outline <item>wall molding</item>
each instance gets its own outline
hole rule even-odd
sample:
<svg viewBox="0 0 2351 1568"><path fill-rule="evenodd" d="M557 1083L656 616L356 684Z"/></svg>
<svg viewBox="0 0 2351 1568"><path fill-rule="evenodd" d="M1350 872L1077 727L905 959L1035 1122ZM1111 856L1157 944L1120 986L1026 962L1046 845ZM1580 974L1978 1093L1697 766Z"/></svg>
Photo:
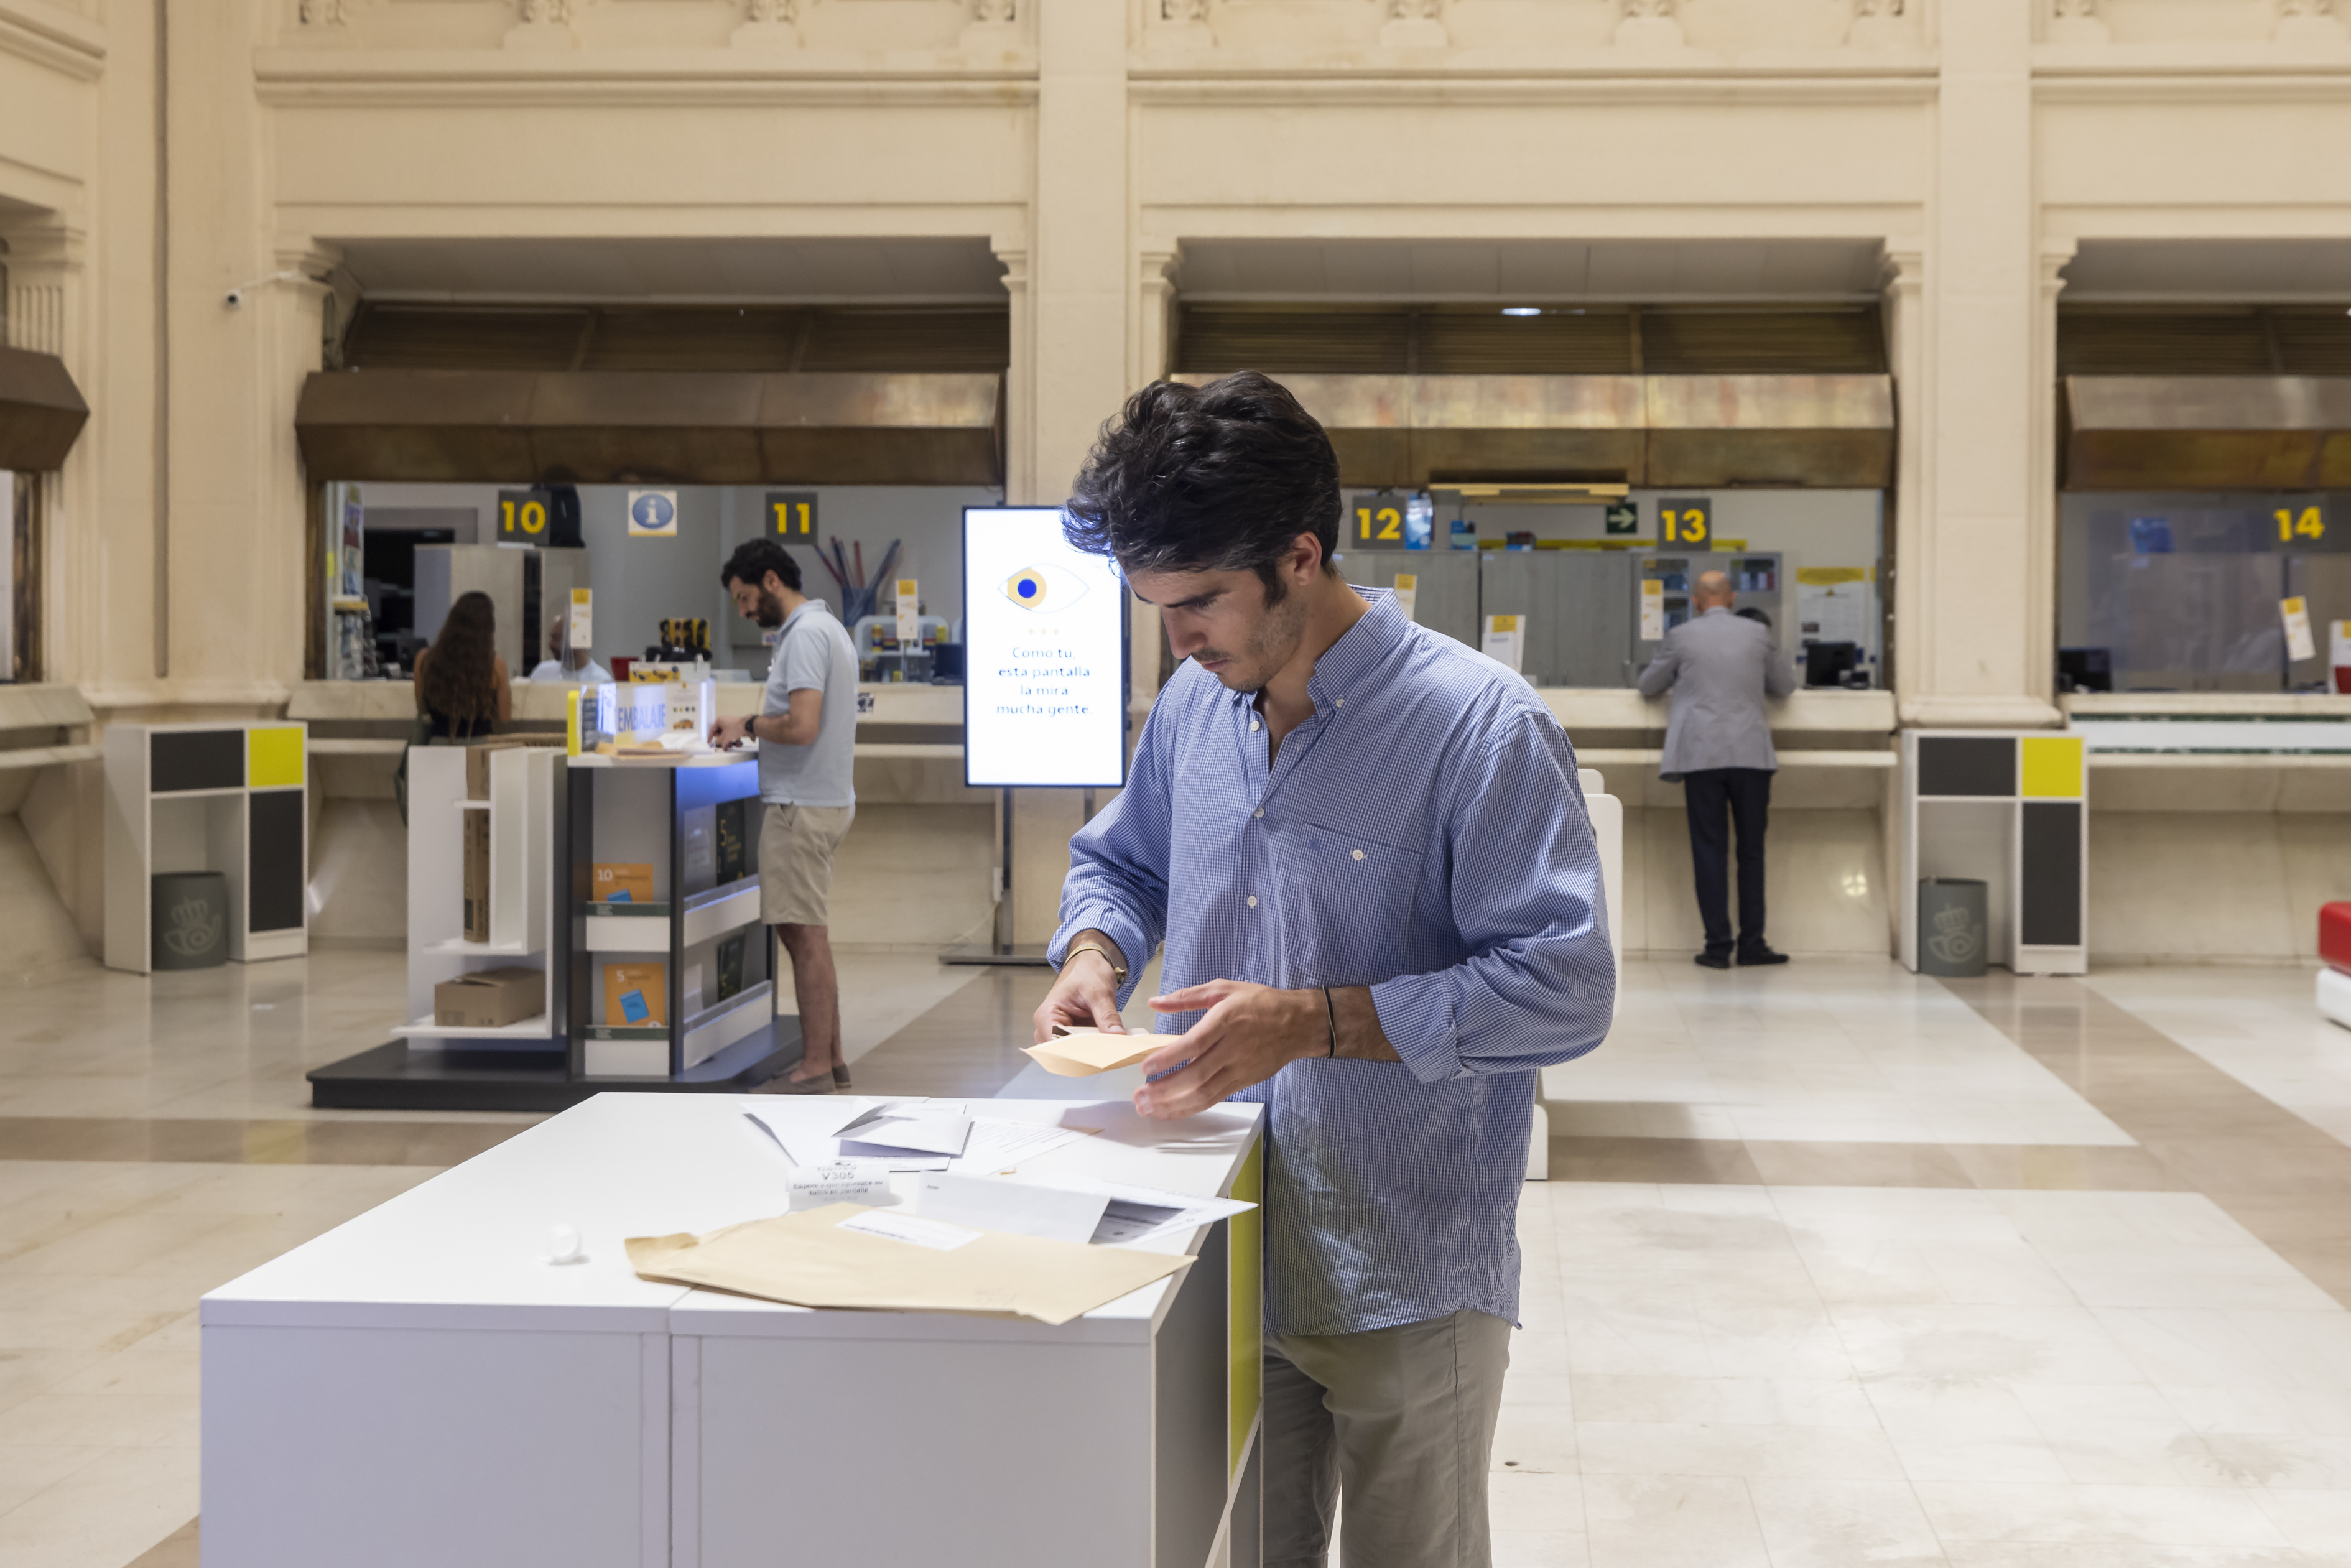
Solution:
<svg viewBox="0 0 2351 1568"><path fill-rule="evenodd" d="M254 65L258 101L275 107L550 106L712 108L799 103L904 106L932 104L1024 106L1035 102L1037 79L1032 60L999 68L970 69L957 54L934 55L931 62L877 71L867 56L802 50L766 56L728 49L638 51L619 59L602 59L594 52L542 55L484 51L271 50L256 50Z"/></svg>
<svg viewBox="0 0 2351 1568"><path fill-rule="evenodd" d="M0 51L56 70L81 81L96 81L103 75L108 35L103 27L62 8L35 0L0 0Z"/></svg>

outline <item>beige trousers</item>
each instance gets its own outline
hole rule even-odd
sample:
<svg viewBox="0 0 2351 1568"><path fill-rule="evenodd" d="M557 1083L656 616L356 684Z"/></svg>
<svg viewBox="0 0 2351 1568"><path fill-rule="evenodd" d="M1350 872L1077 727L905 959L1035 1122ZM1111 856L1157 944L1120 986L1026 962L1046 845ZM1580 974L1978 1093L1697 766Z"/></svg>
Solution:
<svg viewBox="0 0 2351 1568"><path fill-rule="evenodd" d="M1488 1471L1512 1327L1500 1319L1466 1309L1444 1318L1353 1334L1268 1336L1264 1359L1264 1568L1325 1568L1336 1501L1345 1498L1342 1568L1488 1568L1491 1559L1487 1500Z"/></svg>

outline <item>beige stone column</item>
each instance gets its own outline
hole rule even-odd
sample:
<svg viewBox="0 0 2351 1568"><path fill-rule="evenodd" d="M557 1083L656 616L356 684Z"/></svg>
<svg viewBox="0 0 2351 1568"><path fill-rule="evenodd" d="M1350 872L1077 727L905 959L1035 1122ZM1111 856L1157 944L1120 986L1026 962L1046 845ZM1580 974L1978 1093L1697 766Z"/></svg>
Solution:
<svg viewBox="0 0 2351 1568"><path fill-rule="evenodd" d="M1029 326L1028 465L1008 499L1042 505L1061 501L1102 422L1114 413L1134 382L1134 245L1128 182L1127 7L1112 4L1036 3L1039 70L1037 168L1026 292ZM1042 942L1054 929L1070 836L1081 823L1082 801L1077 790L1022 790L1015 793L1014 941ZM1019 295L1015 295L1015 368L1021 363Z"/></svg>
<svg viewBox="0 0 2351 1568"><path fill-rule="evenodd" d="M2011 2L1940 6L1941 80L1924 290L1923 452L1915 547L1902 560L1904 601L1916 606L1902 632L1901 711L1906 724L2001 726L2053 723L2045 602L2055 563L2034 522L2044 508L2047 398L2034 391L2042 293L2038 276L2031 69L2032 12Z"/></svg>
<svg viewBox="0 0 2351 1568"><path fill-rule="evenodd" d="M1038 500L1035 481L1035 329L1029 283L1029 253L1024 244L998 240L993 246L995 256L1008 268L1002 281L1008 297L1009 361L1006 376L1005 497L1008 505L1035 504Z"/></svg>
<svg viewBox="0 0 2351 1568"><path fill-rule="evenodd" d="M1930 639L1931 601L1925 592L1924 510L1932 478L1928 471L1935 448L1927 434L1933 423L1934 392L1928 375L1928 316L1924 307L1924 253L1913 245L1890 245L1885 252L1882 287L1889 361L1895 382L1897 434L1896 478L1889 500L1888 553L1891 580L1880 586L1890 621L1887 653L1893 690L1905 700L1919 692Z"/></svg>
<svg viewBox="0 0 2351 1568"><path fill-rule="evenodd" d="M86 234L71 223L52 220L6 232L7 327L9 346L57 356L73 377L94 414L61 468L40 478L41 570L38 669L44 681L78 681L95 666L91 641L101 628L90 599L99 580L95 501L99 474L95 361L87 343Z"/></svg>
<svg viewBox="0 0 2351 1568"><path fill-rule="evenodd" d="M1169 319L1175 291L1174 273L1180 262L1180 246L1174 241L1145 240L1139 252L1138 289L1133 321L1129 382L1134 389L1165 376L1169 371ZM1137 731L1159 690L1160 614L1156 607L1138 601L1134 602L1130 632L1130 709Z"/></svg>

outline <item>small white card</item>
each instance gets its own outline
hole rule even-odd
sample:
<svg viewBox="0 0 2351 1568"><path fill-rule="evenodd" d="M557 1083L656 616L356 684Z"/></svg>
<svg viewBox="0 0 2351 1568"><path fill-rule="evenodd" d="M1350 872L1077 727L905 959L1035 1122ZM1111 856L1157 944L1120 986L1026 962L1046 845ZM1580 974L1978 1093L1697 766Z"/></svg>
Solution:
<svg viewBox="0 0 2351 1568"><path fill-rule="evenodd" d="M2316 647L2305 599L2300 595L2281 600L2281 611L2287 646L2289 660L2297 662L2316 658Z"/></svg>
<svg viewBox="0 0 2351 1568"><path fill-rule="evenodd" d="M1522 674L1522 650L1525 617L1515 614L1486 615L1480 652Z"/></svg>
<svg viewBox="0 0 2351 1568"><path fill-rule="evenodd" d="M981 1232L917 1216L875 1210L841 1221L836 1228L891 1240L944 1251L956 1249L980 1239Z"/></svg>
<svg viewBox="0 0 2351 1568"><path fill-rule="evenodd" d="M985 1176L940 1172L925 1174L918 1178L918 1206L923 1216L994 1230L1085 1244L1092 1239L1109 1202L1108 1195L1080 1192L1060 1187L1031 1185Z"/></svg>
<svg viewBox="0 0 2351 1568"><path fill-rule="evenodd" d="M789 1180L789 1210L795 1212L843 1201L883 1207L891 1203L891 1188L887 1172L864 1164L842 1163L818 1167L796 1169Z"/></svg>

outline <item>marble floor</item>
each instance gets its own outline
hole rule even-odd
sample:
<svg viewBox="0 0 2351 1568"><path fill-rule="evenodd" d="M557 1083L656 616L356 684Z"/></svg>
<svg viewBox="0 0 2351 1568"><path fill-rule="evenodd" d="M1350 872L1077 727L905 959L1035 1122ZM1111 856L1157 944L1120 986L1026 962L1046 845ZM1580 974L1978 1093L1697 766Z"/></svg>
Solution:
<svg viewBox="0 0 2351 1568"><path fill-rule="evenodd" d="M1497 1563L1607 1568L2335 1568L2351 1558L2351 1033L2315 1019L2304 969L2126 969L2076 980L1927 981L1876 961L1715 974L1665 961L1629 964L1619 1027L1593 1057L1544 1073L1553 1179L1523 1189L1523 1309L1493 1465ZM6 997L0 1033L0 1563L14 1568L193 1568L197 1559L195 1300L203 1291L511 1134L531 1116L320 1113L307 1107L303 1071L378 1041L402 1007L397 955L340 948L303 960L141 980L92 969ZM920 953L844 953L845 1040L861 1090L990 1094L1017 1074L1041 972L945 968Z"/></svg>

